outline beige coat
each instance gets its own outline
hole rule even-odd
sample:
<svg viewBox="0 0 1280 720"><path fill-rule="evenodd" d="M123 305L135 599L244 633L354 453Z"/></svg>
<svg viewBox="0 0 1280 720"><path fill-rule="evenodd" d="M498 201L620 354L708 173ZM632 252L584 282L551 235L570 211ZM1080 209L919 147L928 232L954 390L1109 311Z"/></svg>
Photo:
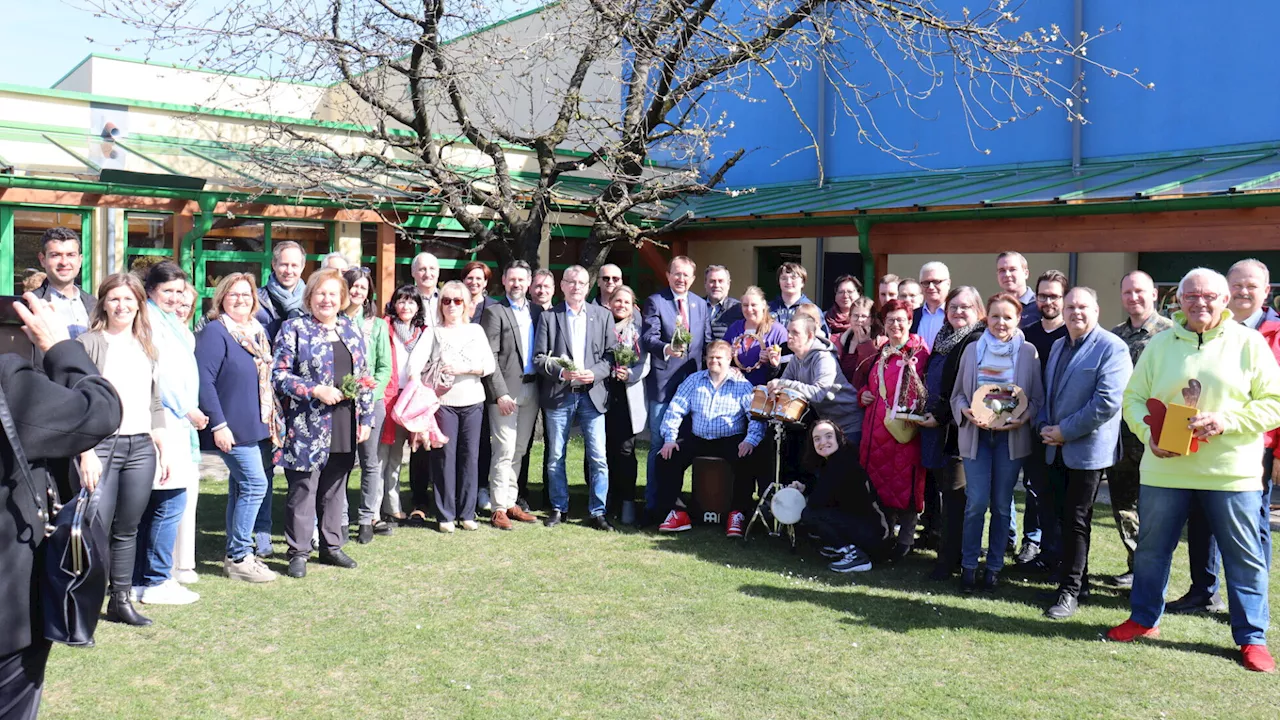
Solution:
<svg viewBox="0 0 1280 720"><path fill-rule="evenodd" d="M1027 392L1029 403L1025 416L1026 422L1015 430L1003 432L1008 436L1009 455L1012 461L1032 454L1035 420L1044 401L1044 393L1037 350L1030 342L1024 342L1015 361L1014 383ZM979 428L968 421L962 411L970 407L970 401L977 389L977 354L978 342L973 342L964 350L950 401L954 418L958 426L958 446L960 457L967 459L976 459Z"/></svg>

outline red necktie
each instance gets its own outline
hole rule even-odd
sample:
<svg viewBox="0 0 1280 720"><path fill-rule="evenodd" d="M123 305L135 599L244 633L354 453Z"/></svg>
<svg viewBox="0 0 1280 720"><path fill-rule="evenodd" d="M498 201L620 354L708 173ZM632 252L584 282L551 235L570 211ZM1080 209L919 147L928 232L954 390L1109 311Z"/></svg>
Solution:
<svg viewBox="0 0 1280 720"><path fill-rule="evenodd" d="M689 325L688 317L685 306L685 302L683 299L677 298L677 306L679 318L686 329L688 329Z"/></svg>

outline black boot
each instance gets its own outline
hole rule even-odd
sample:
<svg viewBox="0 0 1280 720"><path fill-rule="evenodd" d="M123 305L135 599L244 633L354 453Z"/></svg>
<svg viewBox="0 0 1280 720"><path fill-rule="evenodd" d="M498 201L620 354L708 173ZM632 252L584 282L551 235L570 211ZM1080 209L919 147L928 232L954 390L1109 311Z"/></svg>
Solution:
<svg viewBox="0 0 1280 720"><path fill-rule="evenodd" d="M152 624L151 620L137 613L130 600L128 590L111 592L106 613L106 620L137 627L144 627Z"/></svg>
<svg viewBox="0 0 1280 720"><path fill-rule="evenodd" d="M976 569L962 568L960 578L960 589L963 594L971 594L975 592L977 588Z"/></svg>
<svg viewBox="0 0 1280 720"><path fill-rule="evenodd" d="M372 542L374 534L374 528L372 524L365 524L363 523L359 525L357 536L357 542L360 544L368 544Z"/></svg>

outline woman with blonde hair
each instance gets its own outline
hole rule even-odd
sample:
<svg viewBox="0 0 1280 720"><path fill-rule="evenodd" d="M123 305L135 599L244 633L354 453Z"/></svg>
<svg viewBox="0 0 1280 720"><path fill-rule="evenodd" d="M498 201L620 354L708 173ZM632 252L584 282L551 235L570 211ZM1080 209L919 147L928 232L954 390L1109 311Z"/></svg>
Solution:
<svg viewBox="0 0 1280 720"><path fill-rule="evenodd" d="M99 493L100 520L110 528L110 595L106 619L134 626L151 625L151 621L135 612L130 596L137 553L138 528L149 502L158 466L163 483L168 479L163 460L164 409L161 404L157 368L157 355L147 314L145 291L139 279L125 272L107 277L98 289L98 301L90 315L88 330L76 338L105 379L111 383L122 403L122 418L117 437L109 438L80 456L81 487Z"/></svg>
<svg viewBox="0 0 1280 720"><path fill-rule="evenodd" d="M195 354L200 375L200 407L209 416L209 432L202 435L203 444L213 446L221 456L229 472L226 518L226 550L223 565L227 577L248 582L270 582L278 577L256 557L256 537L270 537L271 523L269 499L274 468L271 458L274 448L279 445L281 424L270 377L272 354L266 331L255 317L260 307L252 273L230 273L217 284L207 324L197 338Z"/></svg>
<svg viewBox="0 0 1280 720"><path fill-rule="evenodd" d="M484 408L485 394L481 378L495 372L496 361L482 326L472 323L471 293L463 283L451 280L440 289L434 341L428 367L434 366L450 387L439 396L441 405L435 416L441 431L450 440L445 446L429 453L439 529L442 533L452 533L458 520L466 531L479 529L475 519L477 499L481 416Z"/></svg>

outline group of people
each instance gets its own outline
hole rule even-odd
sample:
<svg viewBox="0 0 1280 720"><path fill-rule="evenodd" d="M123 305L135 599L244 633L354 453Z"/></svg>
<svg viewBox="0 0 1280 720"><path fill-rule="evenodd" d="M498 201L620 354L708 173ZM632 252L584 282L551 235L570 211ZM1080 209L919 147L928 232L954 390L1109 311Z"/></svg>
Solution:
<svg viewBox="0 0 1280 720"><path fill-rule="evenodd" d="M915 278L881 277L873 299L851 275L836 279L833 306L824 312L805 293L808 271L795 262L777 268L778 297L752 285L735 298L728 269L713 264L702 271L703 297L693 291L698 267L684 255L669 261L666 289L641 300L612 263L599 268L593 300L589 270L571 265L556 286L553 274L517 260L501 270L501 298L488 297L493 271L481 261L463 266L461 281L439 282L440 262L424 252L411 261L413 280L375 307L370 273L334 253L304 280L304 249L290 241L273 245L271 276L262 288L250 272L220 278L207 313L189 330L197 297L184 271L171 261L105 278L94 295L79 289L80 242L73 232L54 228L42 240L43 283L31 293L57 314L120 399L116 434L79 453L80 485L101 494L102 521L110 525L109 621L149 625L134 605L195 602L195 520L201 451L218 453L229 473L224 572L236 581L271 582L273 472L281 467L289 489L283 515L289 577L303 578L314 551L322 564L356 568L345 549L353 522L358 544L431 520L441 533L477 530L482 512L499 531L534 522L528 489L529 453L539 423L544 437L543 526L556 527L570 516L567 449L575 425L584 439L587 526L610 532L619 521L677 534L692 528L694 516L680 491L695 458L721 458L733 473L725 535L739 538L766 487L791 486L808 496L799 524L818 544L834 572L861 572L924 548L936 550L935 581L958 577L961 592L996 591L1007 553L1025 570L1051 576L1045 615L1068 618L1091 591L1088 564L1093 505L1104 476L1130 568L1108 582L1131 591L1132 616L1108 633L1117 642L1155 636L1161 613L1222 610L1217 562L1222 559L1233 634L1249 669L1274 670L1265 642L1270 544L1268 513L1274 448L1280 436L1280 316L1267 307L1269 272L1258 260L1240 261L1225 276L1203 268L1188 272L1177 289L1181 310L1170 320L1156 312L1156 284L1141 270L1123 276L1120 300L1129 319L1109 331L1099 326L1100 297L1052 269L1031 282L1025 257L1010 251L996 259L997 294L984 298L973 286L953 286L946 264L929 261ZM1172 404L1191 404L1192 452L1176 455L1158 447L1159 417ZM1193 587L1165 606L1170 560L1184 525L1191 548ZM761 396L799 400L806 413L778 429L753 406ZM637 495L637 436L650 433L644 503ZM1003 413L972 405L989 388L999 390ZM347 478L360 465L359 506L348 508ZM1014 488L1024 485L1020 550ZM400 476L407 462L409 498L402 501Z"/></svg>

